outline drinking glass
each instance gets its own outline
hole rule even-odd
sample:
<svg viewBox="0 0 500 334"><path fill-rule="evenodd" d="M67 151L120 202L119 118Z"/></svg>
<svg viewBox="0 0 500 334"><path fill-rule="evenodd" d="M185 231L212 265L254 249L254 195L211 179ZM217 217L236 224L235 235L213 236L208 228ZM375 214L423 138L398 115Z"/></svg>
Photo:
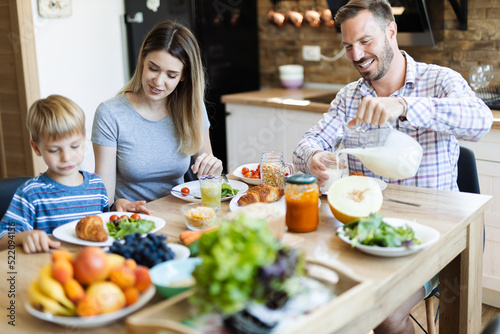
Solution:
<svg viewBox="0 0 500 334"><path fill-rule="evenodd" d="M336 157L334 154L325 155L321 158L324 165L325 165L326 169L325 173L329 176L328 180L324 181L325 185L321 188L321 192L323 193L327 192L332 184L337 180L341 178L345 171L347 167L345 159L344 159L339 156Z"/></svg>
<svg viewBox="0 0 500 334"><path fill-rule="evenodd" d="M493 78L493 66L488 64L484 65L474 65L470 67L469 74L469 81L470 85L475 92L481 88L487 87Z"/></svg>
<svg viewBox="0 0 500 334"><path fill-rule="evenodd" d="M205 175L199 177L200 187L201 192L202 202L215 203L219 209L221 206L221 189L222 177L215 175Z"/></svg>

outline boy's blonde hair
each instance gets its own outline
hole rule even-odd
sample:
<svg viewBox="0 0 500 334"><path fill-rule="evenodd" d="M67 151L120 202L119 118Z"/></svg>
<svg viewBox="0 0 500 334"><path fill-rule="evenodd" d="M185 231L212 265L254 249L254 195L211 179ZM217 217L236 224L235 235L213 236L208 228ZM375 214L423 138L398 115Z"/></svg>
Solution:
<svg viewBox="0 0 500 334"><path fill-rule="evenodd" d="M32 138L35 142L39 141L40 137L47 136L55 141L75 134L85 134L85 115L82 109L75 103L71 100L61 95L51 95L46 98L35 101L29 109L27 117L27 126L31 134Z"/></svg>

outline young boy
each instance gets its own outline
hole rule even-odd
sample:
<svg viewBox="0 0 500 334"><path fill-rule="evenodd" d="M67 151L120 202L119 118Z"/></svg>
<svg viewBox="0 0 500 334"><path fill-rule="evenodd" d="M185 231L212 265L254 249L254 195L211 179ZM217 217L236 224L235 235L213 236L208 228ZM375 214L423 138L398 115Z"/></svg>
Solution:
<svg viewBox="0 0 500 334"><path fill-rule="evenodd" d="M104 185L97 174L82 171L78 168L84 159L85 137L85 116L82 110L70 99L57 95L53 95L37 101L31 106L27 116L27 125L32 137L30 144L36 154L42 157L48 167L47 171L43 174L25 182L16 192L5 215L0 223L0 250L6 249L8 244L8 231L15 231L15 238L16 244L22 243L25 253L42 252L48 252L50 247L55 248L59 247L59 242L51 240L48 236L57 227L73 221L78 220L87 215L98 214L109 210L107 193Z"/></svg>

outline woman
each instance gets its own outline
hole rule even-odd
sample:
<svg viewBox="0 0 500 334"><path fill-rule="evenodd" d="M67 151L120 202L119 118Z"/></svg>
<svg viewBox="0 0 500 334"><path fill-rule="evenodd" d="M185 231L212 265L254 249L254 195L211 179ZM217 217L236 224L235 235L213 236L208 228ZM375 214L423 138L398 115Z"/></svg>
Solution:
<svg viewBox="0 0 500 334"><path fill-rule="evenodd" d="M135 73L131 79L116 97L101 104L96 111L93 127L92 136L96 165L96 172L101 178L106 186L110 200L115 199L114 209L136 209L150 214L151 212L142 206L145 202L140 199L151 201L167 195L174 186L184 182L183 176L189 167L191 155L196 158L191 170L199 176L209 174L220 174L222 170L222 162L213 156L208 131L210 125L204 103L204 94L205 82L199 47L194 36L186 27L167 20L155 26L148 34L142 44Z"/></svg>

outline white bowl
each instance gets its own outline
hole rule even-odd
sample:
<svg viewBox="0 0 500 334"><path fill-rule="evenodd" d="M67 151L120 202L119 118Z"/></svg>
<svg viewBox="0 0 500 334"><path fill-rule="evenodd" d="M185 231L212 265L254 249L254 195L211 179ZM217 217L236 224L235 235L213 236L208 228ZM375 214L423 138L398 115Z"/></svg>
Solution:
<svg viewBox="0 0 500 334"><path fill-rule="evenodd" d="M248 184L255 185L260 185L261 183L261 179L259 178L257 179L244 177L243 173L242 175L242 170L245 166L246 167L251 170L256 170L256 169L259 164L260 163L248 163L250 164L245 164L238 167L234 170L232 174L237 177L241 179L243 181Z"/></svg>
<svg viewBox="0 0 500 334"><path fill-rule="evenodd" d="M304 69L302 65L283 65L279 67L279 73L281 85L285 88L292 89L296 89L300 87L303 83L304 77Z"/></svg>

